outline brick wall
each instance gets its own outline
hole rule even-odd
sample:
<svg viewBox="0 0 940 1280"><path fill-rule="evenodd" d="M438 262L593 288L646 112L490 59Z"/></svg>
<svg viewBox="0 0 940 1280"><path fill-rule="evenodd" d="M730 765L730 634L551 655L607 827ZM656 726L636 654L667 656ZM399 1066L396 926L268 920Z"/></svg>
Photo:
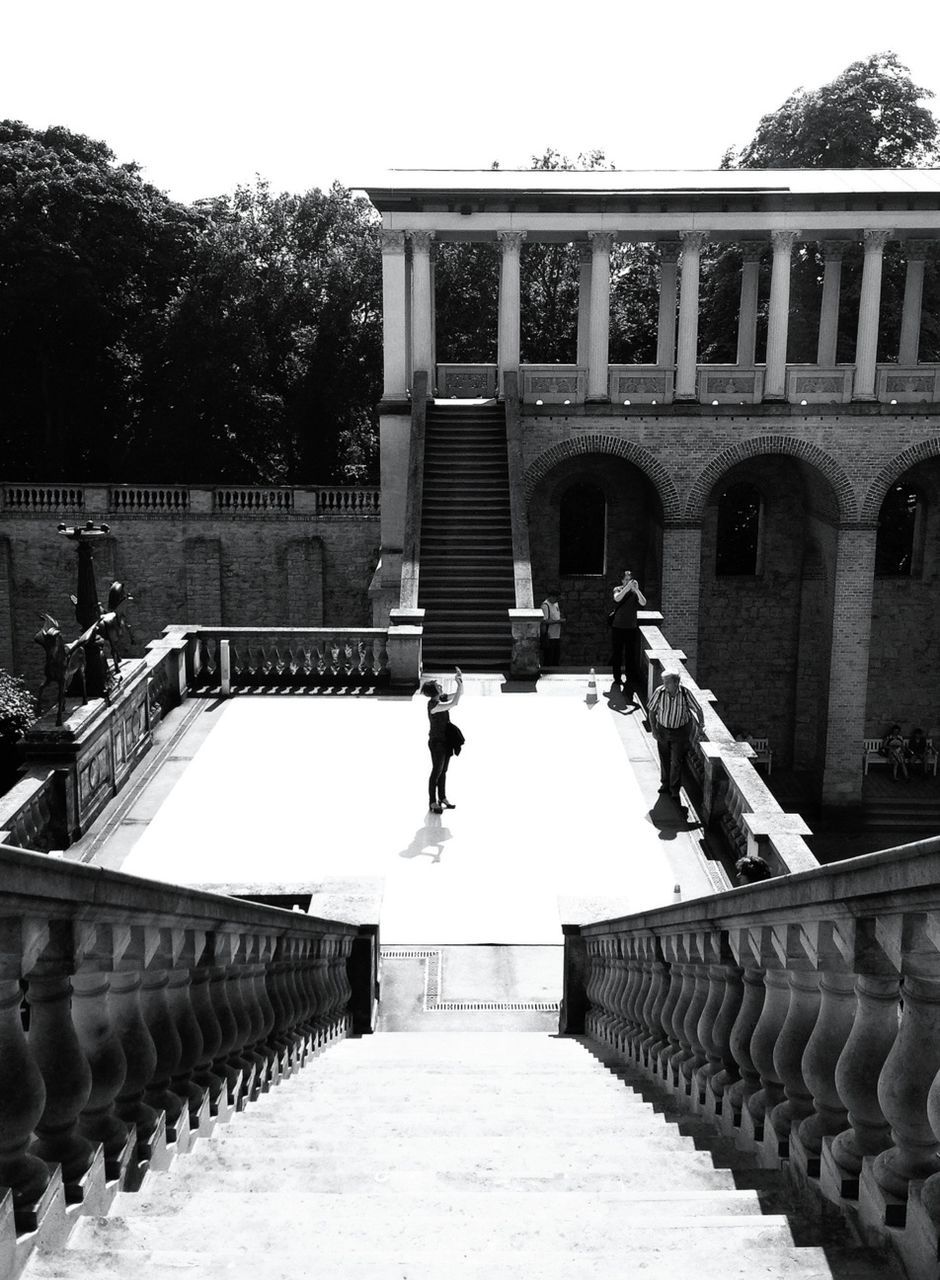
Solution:
<svg viewBox="0 0 940 1280"><path fill-rule="evenodd" d="M110 513L88 509L79 518L110 522L112 535L95 541L96 578L103 603L112 577L120 578L134 599L126 610L135 639L135 654L169 623L219 623L225 625L370 625L368 587L378 556L379 522L375 516L333 518L293 514L223 515ZM77 632L69 594L77 589L75 545L55 532L59 518L75 523L79 516L0 511L0 644L4 625L4 564L8 563L12 602L12 650L8 664L31 680L41 680L41 649L32 642L42 612L48 610L61 621L68 637Z"/></svg>

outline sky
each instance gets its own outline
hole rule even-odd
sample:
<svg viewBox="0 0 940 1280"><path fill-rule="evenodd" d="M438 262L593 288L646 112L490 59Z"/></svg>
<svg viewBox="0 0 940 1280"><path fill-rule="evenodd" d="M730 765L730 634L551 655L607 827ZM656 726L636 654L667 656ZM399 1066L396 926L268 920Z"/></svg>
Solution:
<svg viewBox="0 0 940 1280"><path fill-rule="evenodd" d="M762 115L777 108L796 87L814 88L835 78L850 62L890 48L910 69L914 81L938 94L931 107L940 115L940 6L927 0L859 1L851 5L803 0L763 5L735 0L665 5L606 0L564 5L551 0L479 0L458 6L443 0L348 0L338 3L226 0L53 0L31 5L5 0L0 21L5 50L0 88L0 117L21 119L35 128L57 123L108 142L121 161L137 161L148 180L181 201L227 192L261 174L277 190L301 190L335 181L357 188L391 168L527 167L530 157L551 146L572 156L595 147L622 169L717 168L727 146L747 143Z"/></svg>

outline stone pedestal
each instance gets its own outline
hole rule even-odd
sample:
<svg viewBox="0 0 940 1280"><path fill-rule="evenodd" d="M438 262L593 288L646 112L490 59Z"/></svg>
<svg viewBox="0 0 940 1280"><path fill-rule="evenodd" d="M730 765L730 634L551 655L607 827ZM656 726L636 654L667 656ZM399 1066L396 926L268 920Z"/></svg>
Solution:
<svg viewBox="0 0 940 1280"><path fill-rule="evenodd" d="M867 1156L864 1161L859 1186L859 1216L864 1229L878 1237L884 1237L886 1228L903 1228L906 1222L908 1201L886 1195L876 1180L873 1171L874 1160Z"/></svg>
<svg viewBox="0 0 940 1280"><path fill-rule="evenodd" d="M129 1172L133 1167L136 1159L137 1145L136 1127L130 1124L127 1141L119 1156L112 1160L106 1160L105 1164L106 1178L108 1185L112 1185L118 1190L125 1190Z"/></svg>
<svg viewBox="0 0 940 1280"><path fill-rule="evenodd" d="M189 1115L188 1120L190 1131L190 1137L189 1150L194 1146L198 1138L208 1138L211 1134L216 1120L211 1116L209 1094L207 1090L198 1111L194 1114Z"/></svg>
<svg viewBox="0 0 940 1280"><path fill-rule="evenodd" d="M773 1169L780 1168L782 1163L790 1159L790 1146L789 1135L781 1135L776 1129L769 1113L764 1118L762 1141L757 1145L756 1153L759 1161L763 1167Z"/></svg>
<svg viewBox="0 0 940 1280"><path fill-rule="evenodd" d="M940 1242L937 1228L921 1199L922 1181L914 1181L910 1186L905 1231L895 1239L895 1245L909 1276L936 1276L940 1260Z"/></svg>
<svg viewBox="0 0 940 1280"><path fill-rule="evenodd" d="M387 648L390 679L393 687L416 687L419 681L422 668L422 644L423 628L419 626L396 625L389 628Z"/></svg>
<svg viewBox="0 0 940 1280"><path fill-rule="evenodd" d="M795 1130L791 1134L789 1140L789 1159L791 1169L802 1183L810 1181L818 1183L821 1175L821 1157L814 1154L805 1147Z"/></svg>
<svg viewBox="0 0 940 1280"><path fill-rule="evenodd" d="M538 675L540 668L539 637L543 615L541 609L509 609L509 614L512 630L512 650L510 672L513 677L534 677Z"/></svg>
<svg viewBox="0 0 940 1280"><path fill-rule="evenodd" d="M840 1168L832 1153L833 1137L827 1136L822 1139L822 1147L820 1163L820 1188L824 1196L834 1203L841 1205L843 1201L857 1202L859 1197L859 1178L849 1176Z"/></svg>
<svg viewBox="0 0 940 1280"><path fill-rule="evenodd" d="M122 682L113 694L110 707L101 698L73 706L63 726L55 726L55 710L50 710L28 730L24 740L24 753L27 765L41 765L62 770L66 779L66 833L69 843L78 839L123 785L138 761L149 749L152 741L148 697L148 666L142 659L132 659L121 663Z"/></svg>

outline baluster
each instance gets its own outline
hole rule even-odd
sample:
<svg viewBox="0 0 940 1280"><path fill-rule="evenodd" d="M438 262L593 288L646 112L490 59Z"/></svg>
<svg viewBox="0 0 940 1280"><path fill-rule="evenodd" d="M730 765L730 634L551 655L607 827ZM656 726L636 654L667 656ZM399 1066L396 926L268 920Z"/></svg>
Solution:
<svg viewBox="0 0 940 1280"><path fill-rule="evenodd" d="M629 977L626 958L624 951L628 941L625 935L619 935L615 940L615 949L611 959L613 978L608 1004L611 1014L611 1019L608 1031L608 1043L616 1049L622 1044L626 1029L626 1025L623 1012L623 1000Z"/></svg>
<svg viewBox="0 0 940 1280"><path fill-rule="evenodd" d="M130 943L130 930L98 924L84 927L81 944L82 958L72 979L72 1018L77 1036L91 1073L91 1092L79 1119L80 1132L94 1144L101 1144L104 1152L107 1179L112 1180L120 1175L120 1160L129 1136L128 1125L116 1115L116 1100L125 1082L127 1062L117 1031L110 999L112 969Z"/></svg>
<svg viewBox="0 0 940 1280"><path fill-rule="evenodd" d="M667 1077L669 1059L679 1050L679 1043L674 1037L673 1025L676 1007L682 992L683 982L682 964L678 961L674 938L668 937L663 940L663 949L669 967L668 988L660 1014L662 1034L658 1044L652 1045L650 1067L656 1076L663 1079Z"/></svg>
<svg viewBox="0 0 940 1280"><path fill-rule="evenodd" d="M330 1032L330 1011L332 996L329 983L328 960L330 944L327 937L316 938L314 969L314 983L317 994L317 1022L320 1029L322 1043L327 1043L331 1037Z"/></svg>
<svg viewBox="0 0 940 1280"><path fill-rule="evenodd" d="M237 941L234 935L227 933L216 933L212 956L216 962L210 970L209 995L220 1029L220 1041L217 1054L212 1063L212 1072L225 1080L226 1095L229 1106L237 1106L241 1096L242 1064L232 1060L238 1038L238 1027L229 999L229 970Z"/></svg>
<svg viewBox="0 0 940 1280"><path fill-rule="evenodd" d="M246 1101L254 1100L261 1082L256 1081L256 1063L247 1050L250 1032L250 1019L244 1002L242 986L243 968L246 940L240 933L234 939L234 949L231 963L226 968L226 990L229 1004L236 1029L235 1043L229 1055L229 1062L233 1069L242 1073L242 1086L237 1105L240 1109Z"/></svg>
<svg viewBox="0 0 940 1280"><path fill-rule="evenodd" d="M790 997L788 1011L774 1049L774 1066L784 1088L785 1100L775 1106L770 1117L779 1145L780 1156L788 1155L787 1143L791 1128L797 1127L803 1119L811 1115L813 1110L812 1094L803 1076L802 1067L803 1056L818 1018L820 999L820 974L799 969L789 969Z"/></svg>
<svg viewBox="0 0 940 1280"><path fill-rule="evenodd" d="M328 1005L329 1033L331 1041L337 1035L341 993L338 981L337 960L339 949L339 939L330 935L326 941L327 947L328 962L326 972L328 981L329 1001Z"/></svg>
<svg viewBox="0 0 940 1280"><path fill-rule="evenodd" d="M0 1185L11 1188L15 1212L19 1215L27 1211L41 1198L49 1183L51 1175L46 1163L27 1151L34 1128L45 1110L46 1092L42 1074L23 1029L21 1013L22 995L20 981L22 962L31 963L31 952L45 943L45 927L37 922L4 918L0 923L2 942L0 949Z"/></svg>
<svg viewBox="0 0 940 1280"><path fill-rule="evenodd" d="M253 980L254 996L261 1014L261 1033L255 1044L256 1049L265 1059L267 1065L265 1072L265 1088L276 1078L277 1053L269 1041L275 1025L275 1012L269 997L266 982L267 972L273 950L274 940L271 936L263 936L258 939L257 962L253 967Z"/></svg>
<svg viewBox="0 0 940 1280"><path fill-rule="evenodd" d="M172 1091L186 1102L191 1128L198 1128L200 1112L207 1092L194 1078L194 1073L203 1055L203 1038L193 1006L191 986L191 977L197 953L201 953L204 946L204 934L189 930L174 931L178 940L174 948L174 968L168 972L167 999L171 1017L180 1043L180 1054L171 1081Z"/></svg>
<svg viewBox="0 0 940 1280"><path fill-rule="evenodd" d="M639 1061L639 1044L648 1032L643 1020L644 1008L650 996L652 983L652 960L647 939L638 936L633 941L638 963L639 981L634 998L631 1003L631 1021L626 1036L626 1047L629 1058Z"/></svg>
<svg viewBox="0 0 940 1280"><path fill-rule="evenodd" d="M615 1015L612 1001L613 991L616 979L615 963L619 952L619 939L612 937L606 937L599 940L600 979L597 992L598 1020L597 1018L598 1039L605 1043L610 1043L611 1033Z"/></svg>
<svg viewBox="0 0 940 1280"><path fill-rule="evenodd" d="M709 1090L714 1100L716 1114L722 1114L725 1090L739 1079L739 1071L731 1046L731 1037L743 1000L742 970L733 962L728 945L727 934L723 934L720 945L724 961L710 969L710 981L717 982L720 994L718 1010L706 1031L708 1061L699 1074L702 1090ZM707 1021L708 1004L699 1025Z"/></svg>
<svg viewBox="0 0 940 1280"><path fill-rule="evenodd" d="M891 1128L893 1145L875 1158L873 1168L874 1179L886 1195L906 1201L909 1182L913 1179L928 1178L940 1171L938 1142L927 1113L927 1098L935 1076L940 1068L940 979L904 976L901 988L903 1007L897 1037L886 1059L878 1084L878 1100Z"/></svg>
<svg viewBox="0 0 940 1280"><path fill-rule="evenodd" d="M242 998L249 1023L249 1028L246 1052L256 1066L256 1083L258 1091L262 1088L268 1076L269 1060L268 1055L263 1051L264 1023L264 1014L256 993L256 980L259 968L258 958L260 947L260 939L256 934L246 938L245 963L242 968L241 983Z"/></svg>
<svg viewBox="0 0 940 1280"><path fill-rule="evenodd" d="M624 1011L624 1027L620 1041L620 1050L624 1057L631 1058L633 1041L639 1027L640 1012L645 998L648 973L644 967L645 959L638 936L631 936L623 940L627 949L629 980L625 996Z"/></svg>
<svg viewBox="0 0 940 1280"><path fill-rule="evenodd" d="M708 998L709 988L708 966L698 963L694 968L695 983L692 997L683 1026L683 1030L690 1052L682 1058L679 1065L682 1078L679 1082L680 1086L684 1085L685 1094L691 1096L694 1073L706 1062L705 1049L698 1036L699 1023Z"/></svg>
<svg viewBox="0 0 940 1280"><path fill-rule="evenodd" d="M76 949L71 920L52 920L45 946L34 954L24 974L28 982L27 996L30 1010L28 1042L45 1084L45 1107L35 1127L36 1138L29 1151L49 1163L60 1163L68 1200L82 1199L78 1185L94 1160L95 1146L79 1132L79 1116L91 1096L92 1076L71 1017L71 976L76 966Z"/></svg>
<svg viewBox="0 0 940 1280"><path fill-rule="evenodd" d="M191 978L190 997L193 1011L201 1036L201 1052L196 1063L192 1078L208 1093L210 1101L210 1116L218 1116L222 1101L222 1093L226 1084L225 1077L212 1069L214 1059L219 1055L222 1042L222 1030L212 999L211 986L215 955L215 933L207 933L201 937L201 951L197 952Z"/></svg>
<svg viewBox="0 0 940 1280"><path fill-rule="evenodd" d="M651 954L651 976L649 994L641 1012L641 1017L646 1033L637 1044L637 1056L639 1064L651 1066L653 1047L661 1042L662 1035L661 1012L669 989L669 968L664 962L656 938L650 938L649 943Z"/></svg>
<svg viewBox="0 0 940 1280"><path fill-rule="evenodd" d="M159 935L156 931L132 925L128 944L121 956L114 959L116 967L111 979L110 1004L115 1031L120 1041L126 1064L125 1079L116 1100L116 1113L126 1123L135 1125L139 1152L146 1157L157 1130L160 1119L158 1112L144 1100L146 1087L154 1072L157 1060L156 1047L143 1015L140 998L144 971L158 945Z"/></svg>
<svg viewBox="0 0 940 1280"><path fill-rule="evenodd" d="M819 1013L802 1059L803 1078L812 1095L814 1112L800 1122L796 1134L809 1159L808 1170L810 1176L819 1176L823 1136L839 1134L848 1125L847 1108L839 1094L835 1076L837 1064L851 1033L856 1013L855 978L853 973L830 969L821 973Z"/></svg>
<svg viewBox="0 0 940 1280"><path fill-rule="evenodd" d="M864 1156L876 1156L891 1146L891 1130L878 1100L878 1080L897 1036L900 987L899 978L859 975L855 985L857 1007L852 1029L837 1063L835 1073L836 1091L847 1108L849 1127L834 1138L831 1150L836 1165L850 1183L860 1177Z"/></svg>
<svg viewBox="0 0 940 1280"><path fill-rule="evenodd" d="M790 1005L790 988L787 972L781 968L770 966L779 964L775 957L767 957L767 967L764 973L765 996L762 1009L750 1043L749 1055L759 1075L760 1087L746 1099L747 1111L753 1125L755 1142L762 1142L765 1117L783 1100L783 1086L774 1064L774 1049Z"/></svg>
<svg viewBox="0 0 940 1280"><path fill-rule="evenodd" d="M685 1036L685 1027L686 1017L694 996L696 981L694 966L688 961L683 937L682 950L683 959L676 967L680 970L682 985L673 1012L671 1041L678 1047L669 1055L666 1067L666 1080L674 1087L678 1087L681 1064L685 1057L691 1054L691 1047Z"/></svg>
<svg viewBox="0 0 940 1280"><path fill-rule="evenodd" d="M171 1082L179 1067L182 1045L169 1005L168 992L170 973L175 961L175 946L181 942L181 936L168 929L160 929L159 944L150 963L144 971L141 993L142 1012L156 1050L156 1064L146 1090L146 1101L156 1109L166 1113L167 1142L176 1142L182 1131L184 1104L182 1098L170 1088Z"/></svg>
<svg viewBox="0 0 940 1280"><path fill-rule="evenodd" d="M585 985L585 991L588 1007L585 1019L586 1034L593 1039L599 1039L598 1031L599 1009L598 996L601 978L600 951L602 941L598 938L586 938L585 943L586 958L588 966Z"/></svg>
<svg viewBox="0 0 940 1280"><path fill-rule="evenodd" d="M274 1050L279 1064L278 1071L283 1073L289 1070L289 1041L287 1033L289 1010L285 997L283 976L285 939L281 937L275 940L274 951L266 973L266 990L275 1015L274 1025L268 1041Z"/></svg>
<svg viewBox="0 0 940 1280"><path fill-rule="evenodd" d="M759 1071L752 1059L750 1050L754 1033L759 1022L765 999L764 971L756 965L751 964L743 969L742 978L743 990L741 1004L730 1034L729 1047L739 1074L739 1079L732 1079L725 1089L723 1100L730 1108L730 1118L733 1126L740 1126L742 1113L750 1098L761 1086ZM716 1090L721 1077L720 1073L715 1079L714 1086ZM747 957L739 954L742 961Z"/></svg>
<svg viewBox="0 0 940 1280"><path fill-rule="evenodd" d="M299 981L299 971L303 957L301 940L293 936L287 938L285 980L290 1013L289 1034L296 1067L302 1065L306 1053L309 1034L304 1025L305 996ZM331 948L326 971L330 996L328 1016L332 1017L332 1012L336 1002L336 989L333 981Z"/></svg>

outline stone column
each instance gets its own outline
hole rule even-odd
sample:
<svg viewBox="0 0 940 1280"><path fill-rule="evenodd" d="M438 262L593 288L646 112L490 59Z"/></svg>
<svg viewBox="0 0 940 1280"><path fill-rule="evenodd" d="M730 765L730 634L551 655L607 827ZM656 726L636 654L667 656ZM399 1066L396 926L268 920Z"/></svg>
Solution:
<svg viewBox="0 0 940 1280"><path fill-rule="evenodd" d="M917 365L919 357L920 335L925 261L931 242L923 240L906 241L903 247L906 257L906 274L898 357L898 366L910 368Z"/></svg>
<svg viewBox="0 0 940 1280"><path fill-rule="evenodd" d="M763 400L783 400L786 393L786 368L792 247L800 232L792 230L780 230L772 232L773 258L770 293L765 382Z"/></svg>
<svg viewBox="0 0 940 1280"><path fill-rule="evenodd" d="M861 802L862 772L860 761L860 745L864 736L871 627L871 615L877 526L855 525L839 528L834 586L826 758L823 782L823 804L830 806L853 806Z"/></svg>
<svg viewBox="0 0 940 1280"><path fill-rule="evenodd" d="M837 361L837 346L842 264L844 253L849 247L849 241L822 241L820 247L824 261L824 270L817 349L817 364L822 367L834 367Z"/></svg>
<svg viewBox="0 0 940 1280"><path fill-rule="evenodd" d="M503 378L506 372L518 372L520 360L520 273L521 245L526 235L526 231L508 231L496 233L502 249L501 259L499 297L499 331L498 364L499 393L503 394Z"/></svg>
<svg viewBox="0 0 940 1280"><path fill-rule="evenodd" d="M676 356L676 331L677 275L680 246L679 242L669 241L658 245L661 257L656 363L658 367L672 368L675 364Z"/></svg>
<svg viewBox="0 0 940 1280"><path fill-rule="evenodd" d="M406 325L406 278L405 237L403 231L381 231L383 294L383 365L384 369L383 398L387 400L405 400L408 383Z"/></svg>
<svg viewBox="0 0 940 1280"><path fill-rule="evenodd" d="M429 259L429 268L430 274L429 281L431 336L431 359L429 367L429 394L433 396L436 392L437 382L436 368L437 360L436 329L436 268L437 246L432 243Z"/></svg>
<svg viewBox="0 0 940 1280"><path fill-rule="evenodd" d="M579 245L579 260L580 264L579 275L577 344L577 363L580 368L587 368L589 359L590 338L592 249L590 243Z"/></svg>
<svg viewBox="0 0 940 1280"><path fill-rule="evenodd" d="M701 546L702 531L700 522L678 521L667 521L663 527L661 605L666 633L674 647L685 652L687 666L692 674L696 672L700 598Z"/></svg>
<svg viewBox="0 0 940 1280"><path fill-rule="evenodd" d="M587 399L593 401L608 401L609 364L610 251L614 235L606 232L589 232L592 251L591 274L589 345L589 365Z"/></svg>
<svg viewBox="0 0 940 1280"><path fill-rule="evenodd" d="M859 309L856 349L854 399L867 401L875 399L875 380L884 246L893 233L889 229L864 231L864 258Z"/></svg>
<svg viewBox="0 0 940 1280"><path fill-rule="evenodd" d="M742 268L738 324L738 333L736 363L741 366L752 367L756 361L756 333L760 263L765 247L764 242L743 242L740 247L742 255Z"/></svg>
<svg viewBox="0 0 940 1280"><path fill-rule="evenodd" d="M413 262L413 288L412 313L413 371L427 371L430 389L432 382L432 357L431 275L430 254L434 231L411 231L409 234L412 246Z"/></svg>
<svg viewBox="0 0 940 1280"><path fill-rule="evenodd" d="M694 401L697 397L696 377L699 299L700 254L708 233L697 231L681 233L682 259L679 309L677 365L675 395L676 400Z"/></svg>

